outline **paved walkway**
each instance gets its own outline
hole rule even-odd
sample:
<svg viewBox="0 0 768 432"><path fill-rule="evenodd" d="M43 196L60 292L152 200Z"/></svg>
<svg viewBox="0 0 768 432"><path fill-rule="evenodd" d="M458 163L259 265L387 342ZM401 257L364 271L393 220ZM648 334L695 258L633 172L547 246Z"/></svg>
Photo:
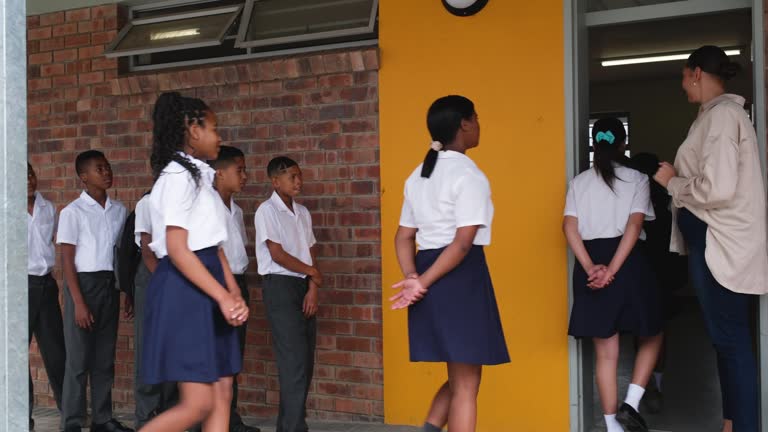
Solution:
<svg viewBox="0 0 768 432"><path fill-rule="evenodd" d="M420 432L419 428L403 426L391 426L378 424L362 423L341 423L319 422L310 422L310 430L320 432ZM38 432L60 432L59 425L59 415L57 409L37 408L34 411L33 417L36 423L34 431ZM268 419L245 418L245 423L260 427L263 432L275 432L274 420ZM118 419L125 424L129 426L133 426L133 419L131 415L123 414L117 414Z"/></svg>

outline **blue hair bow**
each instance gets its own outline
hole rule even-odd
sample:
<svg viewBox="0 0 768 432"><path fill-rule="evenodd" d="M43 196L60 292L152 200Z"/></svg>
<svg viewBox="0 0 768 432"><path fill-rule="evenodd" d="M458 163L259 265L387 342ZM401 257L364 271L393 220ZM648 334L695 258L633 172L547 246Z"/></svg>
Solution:
<svg viewBox="0 0 768 432"><path fill-rule="evenodd" d="M614 135L611 131L606 131L608 132L598 132L595 139L598 143L602 141L606 141L610 144L613 144L615 140L615 136Z"/></svg>

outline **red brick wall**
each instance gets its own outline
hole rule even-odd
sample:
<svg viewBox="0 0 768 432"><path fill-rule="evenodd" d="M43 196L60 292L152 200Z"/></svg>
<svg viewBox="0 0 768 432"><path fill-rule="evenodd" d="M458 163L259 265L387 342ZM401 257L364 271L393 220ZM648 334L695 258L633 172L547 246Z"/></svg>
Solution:
<svg viewBox="0 0 768 432"><path fill-rule="evenodd" d="M313 214L316 235L320 243L320 266L327 278L321 291L317 363L310 405L314 417L378 420L383 416L382 369L378 110L378 50L371 48L135 74L118 74L117 62L101 55L118 30L118 7L104 6L28 17L28 108L30 160L38 172L40 191L61 208L80 194L74 168L76 153L91 148L103 150L114 167L115 187L110 193L131 208L150 184L151 105L161 91L175 90L204 99L217 112L223 141L246 152L250 180L237 202L243 207L250 240L248 251L253 256L253 212L270 192L264 168L271 157L285 154L296 159L303 168L305 181L303 201ZM277 377L255 264L252 259L249 279L252 291L252 312L240 390L241 410L246 415L276 415L278 400ZM119 330L114 401L116 410L133 409L133 325L125 320ZM40 357L33 346L32 367L38 405L53 406Z"/></svg>

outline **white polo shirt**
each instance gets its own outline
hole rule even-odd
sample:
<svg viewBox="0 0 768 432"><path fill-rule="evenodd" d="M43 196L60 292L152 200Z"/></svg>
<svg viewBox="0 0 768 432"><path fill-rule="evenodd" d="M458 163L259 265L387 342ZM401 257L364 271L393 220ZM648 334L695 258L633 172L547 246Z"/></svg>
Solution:
<svg viewBox="0 0 768 432"><path fill-rule="evenodd" d="M630 215L634 213L642 213L646 215L645 220L655 220L655 214L650 198L649 179L647 175L633 169L615 164L616 177L612 191L595 169L590 169L580 174L570 182L567 194L564 215L576 217L578 221L579 232L583 240L615 238L623 235ZM645 233L641 230L640 239L645 240Z"/></svg>
<svg viewBox="0 0 768 432"><path fill-rule="evenodd" d="M137 203L134 211L135 215L134 228L135 242L138 247L141 248L141 234L144 233L151 234L152 230L150 216L150 207L149 203L150 195L144 195Z"/></svg>
<svg viewBox="0 0 768 432"><path fill-rule="evenodd" d="M434 171L429 178L421 177L422 164L418 166L406 181L400 222L400 226L418 229L416 239L419 249L423 250L438 249L448 246L454 239L458 228L469 226L480 226L472 244L484 246L491 244L491 228L494 212L489 181L484 174L471 159L464 154L453 151L440 151Z"/></svg>
<svg viewBox="0 0 768 432"><path fill-rule="evenodd" d="M180 227L188 231L188 247L192 252L220 245L227 239L227 232L225 215L219 202L221 198L213 187L214 171L207 163L180 152L186 158L201 171L200 187L197 187L190 172L174 160L166 166L153 187L150 197L150 216L153 239L149 246L160 260L168 255L166 241L166 229L170 226Z"/></svg>
<svg viewBox="0 0 768 432"><path fill-rule="evenodd" d="M244 274L248 268L249 262L246 247L247 240L242 209L235 203L233 199L230 202L230 208L228 208L220 198L219 203L223 208L226 220L227 228L227 240L221 245L233 274L240 275Z"/></svg>
<svg viewBox="0 0 768 432"><path fill-rule="evenodd" d="M61 211L57 235L57 244L70 244L76 246L75 265L77 272L114 271L114 252L118 238L126 220L127 212L123 204L108 197L104 208L87 193L83 191L78 199L72 202Z"/></svg>
<svg viewBox="0 0 768 432"><path fill-rule="evenodd" d="M306 275L289 271L273 261L267 245L267 240L280 244L285 252L289 254L308 265L313 265L310 249L316 242L312 229L311 216L307 208L293 201L293 211L291 211L275 191L271 197L260 205L255 215L256 243L256 254L258 265L258 271L260 275L275 274L305 278Z"/></svg>
<svg viewBox="0 0 768 432"><path fill-rule="evenodd" d="M48 274L52 271L55 264L55 250L53 239L55 228L55 208L52 203L48 201L37 191L35 194L35 201L32 215L28 215L28 275L39 276L44 276Z"/></svg>

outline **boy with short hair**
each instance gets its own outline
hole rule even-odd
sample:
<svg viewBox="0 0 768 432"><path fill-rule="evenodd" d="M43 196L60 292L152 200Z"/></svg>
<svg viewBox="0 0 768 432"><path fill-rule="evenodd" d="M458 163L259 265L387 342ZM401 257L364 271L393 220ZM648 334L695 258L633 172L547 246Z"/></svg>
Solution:
<svg viewBox="0 0 768 432"><path fill-rule="evenodd" d="M249 303L250 297L245 274L249 264L249 258L245 247L247 240L242 209L234 202L233 195L241 192L247 180L245 157L242 151L234 147L221 145L217 160L208 162L216 171L214 185L221 198L221 204L225 209L227 220L228 236L222 247L232 272L240 288L242 297L247 305ZM238 389L237 376L233 380L233 390L231 406L229 432L259 432L260 429L245 424L237 411ZM241 351L243 355L245 347L247 322L237 328Z"/></svg>
<svg viewBox="0 0 768 432"><path fill-rule="evenodd" d="M119 292L115 289L114 254L118 238L126 217L126 209L123 204L108 197L107 191L112 185L112 169L104 154L94 149L78 154L76 161L76 171L85 189L78 198L61 211L56 242L61 245L65 283L64 300L64 334L67 354L63 390L62 417L61 424L65 432L80 432L86 417L86 384L90 375L92 432L134 432L113 419L111 393L114 380L114 363L120 307Z"/></svg>
<svg viewBox="0 0 768 432"><path fill-rule="evenodd" d="M55 228L55 206L37 191L37 179L34 169L28 163L28 295L29 341L35 337L58 408L61 412L63 378L66 354L64 340L61 310L59 303L59 290L56 282L51 273L55 264L55 250L53 239ZM30 430L34 428L32 413L34 402L33 385L30 373L29 384L29 398Z"/></svg>
<svg viewBox="0 0 768 432"><path fill-rule="evenodd" d="M278 157L269 162L267 169L274 191L271 197L260 205L255 215L256 239L256 251L259 274L264 276L263 298L273 337L273 348L276 354L280 388L280 403L277 430L283 432L306 432L308 428L306 421L306 400L312 378L316 340L316 320L318 289L322 283L322 275L318 269L315 254L316 241L312 231L311 216L307 208L295 202L294 198L300 193L302 185L302 173L297 163L286 157Z"/></svg>

